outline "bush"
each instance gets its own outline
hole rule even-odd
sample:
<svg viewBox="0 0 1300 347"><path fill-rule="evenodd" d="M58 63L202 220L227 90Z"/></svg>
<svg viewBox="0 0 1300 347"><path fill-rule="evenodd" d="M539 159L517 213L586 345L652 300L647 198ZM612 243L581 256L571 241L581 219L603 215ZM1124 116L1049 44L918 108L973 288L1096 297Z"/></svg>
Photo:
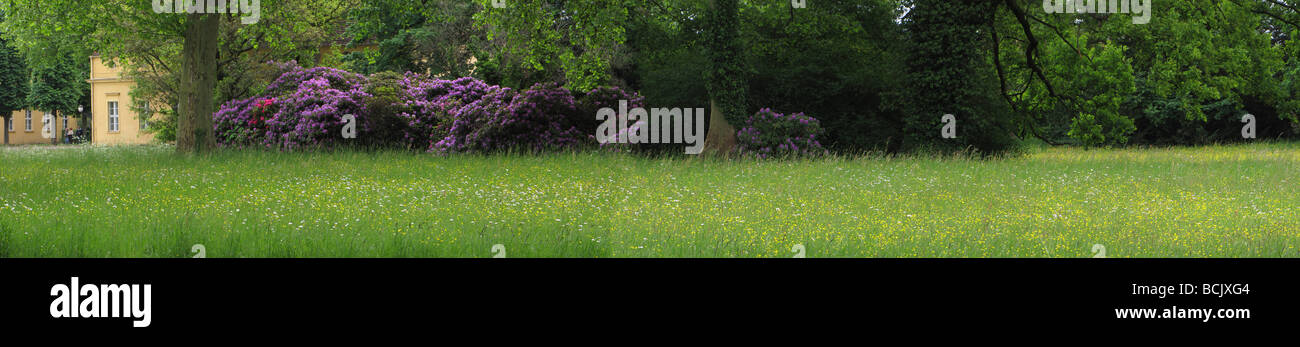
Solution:
<svg viewBox="0 0 1300 347"><path fill-rule="evenodd" d="M449 136L434 145L435 150L441 153L454 152L488 152L513 149L537 152L577 147L586 136L575 126L573 119L577 113L577 104L569 90L550 84L538 84L518 94L508 88L500 87L477 100L459 109L449 130Z"/></svg>
<svg viewBox="0 0 1300 347"><path fill-rule="evenodd" d="M403 84L405 76L392 72L381 72L369 76L364 85L364 92L370 96L365 99L365 109L370 112L364 117L365 123L365 128L369 129L367 136L358 138L362 144L377 147L402 147L408 145L403 136L407 131L406 119L403 115L409 113L407 90Z"/></svg>
<svg viewBox="0 0 1300 347"><path fill-rule="evenodd" d="M304 81L296 91L285 97L274 117L267 120L266 145L286 149L295 149L303 147L332 147L343 143L342 130L345 122L342 118L346 115L355 115L357 123L357 138L363 138L372 134L371 123L366 121L369 115L364 105L365 101L370 95L361 90L360 83L351 89L343 90L333 88L329 79L320 77Z"/></svg>
<svg viewBox="0 0 1300 347"><path fill-rule="evenodd" d="M452 121L447 131L448 135L435 143L430 150L441 153L458 152L468 152L473 150L492 147L491 139L479 133L485 126L490 119L500 118L502 114L509 114L509 105L515 94L512 89L503 87L494 87L491 91L479 99L459 109L454 113Z"/></svg>
<svg viewBox="0 0 1300 347"><path fill-rule="evenodd" d="M541 151L573 148L595 144L596 110L604 107L617 108L620 100L629 100L629 107L643 107L643 97L615 87L597 88L577 99L571 91L553 84L539 84L520 92L467 77L454 80L430 79L421 74L383 72L365 76L330 68L301 68L292 63L280 64L284 73L268 86L265 93L251 98L226 102L214 116L214 127L219 145L232 147L259 146L289 150L305 148L325 148L348 144L390 148L401 147L437 152L489 152L510 149ZM343 139L344 115L355 115L357 123L357 140Z"/></svg>
<svg viewBox="0 0 1300 347"><path fill-rule="evenodd" d="M283 73L267 86L265 93L251 98L226 102L214 115L214 130L219 145L237 147L260 145L287 149L338 145L342 143L343 116L349 114L357 117L358 138L367 143L381 143L392 136L382 132L391 131L382 117L367 117L366 104L371 98L362 88L378 88L378 85L369 85L366 76L328 67L302 68L294 62L272 64Z"/></svg>
<svg viewBox="0 0 1300 347"><path fill-rule="evenodd" d="M576 120L578 128L588 138L589 142L598 144L603 149L619 152L630 152L634 150L649 151L658 149L677 148L677 144L655 144L643 143L639 144L613 143L600 144L596 142L595 135L601 122L594 117L601 108L609 108L618 111L620 101L627 100L627 110L645 107L645 98L637 92L629 92L618 87L610 86L596 87L579 100L579 111L580 115ZM623 129L615 129L615 136L627 136L644 131L648 133L649 129L642 129L634 123Z"/></svg>
<svg viewBox="0 0 1300 347"><path fill-rule="evenodd" d="M619 109L619 102L624 100L628 101L627 106L629 110L634 108L645 107L644 97L638 93L630 93L618 87L605 86L593 89L578 100L577 113L573 119L574 123L583 134L587 134L594 140L594 135L600 123L595 117L598 111L603 108Z"/></svg>
<svg viewBox="0 0 1300 347"><path fill-rule="evenodd" d="M817 138L824 133L818 120L800 113L785 115L775 112L768 108L764 108L746 120L745 125L737 133L738 152L744 155L759 158L764 158L798 156L815 156L828 153Z"/></svg>
<svg viewBox="0 0 1300 347"><path fill-rule="evenodd" d="M339 69L326 67L302 68L294 65L286 68L287 72L282 74L266 88L266 95L279 96L290 94L300 89L301 85L313 79L324 79L327 86L333 89L346 90L361 89L366 81L366 76Z"/></svg>
<svg viewBox="0 0 1300 347"><path fill-rule="evenodd" d="M454 121L454 116L460 108L474 102L493 90L491 85L479 80L467 77L454 80L428 80L417 74L409 73L404 78L402 83L406 89L404 104L407 111L399 115L406 123L404 139L410 148L418 148L424 150L431 150L433 144L446 137L449 133L450 124Z"/></svg>
<svg viewBox="0 0 1300 347"><path fill-rule="evenodd" d="M265 144L267 130L266 121L274 116L278 107L274 98L254 98L233 100L221 106L220 110L214 114L214 132L219 145L233 147L241 147Z"/></svg>

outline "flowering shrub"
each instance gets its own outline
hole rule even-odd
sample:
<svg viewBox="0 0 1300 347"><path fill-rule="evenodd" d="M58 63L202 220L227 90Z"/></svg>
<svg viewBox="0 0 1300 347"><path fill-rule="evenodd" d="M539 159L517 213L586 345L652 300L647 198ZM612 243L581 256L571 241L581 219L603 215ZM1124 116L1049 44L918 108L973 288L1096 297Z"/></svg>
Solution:
<svg viewBox="0 0 1300 347"><path fill-rule="evenodd" d="M576 147L586 136L574 124L573 119L577 111L577 104L569 90L550 84L538 84L516 95L510 88L501 88L458 110L447 137L435 145L435 150L441 152L486 152L510 149L541 151Z"/></svg>
<svg viewBox="0 0 1300 347"><path fill-rule="evenodd" d="M746 120L744 126L737 133L738 152L744 155L760 158L795 156L813 156L825 154L826 150L816 138L824 133L818 120L800 113L786 115L764 108Z"/></svg>
<svg viewBox="0 0 1300 347"><path fill-rule="evenodd" d="M295 92L302 84L314 79L324 79L330 88L341 90L361 89L366 80L366 76L339 69L326 67L302 68L295 65L287 68L287 71L266 87L266 95L284 95Z"/></svg>
<svg viewBox="0 0 1300 347"><path fill-rule="evenodd" d="M591 143L596 143L595 134L601 122L594 117L601 108L611 108L617 112L619 108L619 101L628 100L627 106L628 110L645 107L644 97L634 92L630 93L618 87L610 86L606 86L593 89L578 100L578 113L573 120L580 132L586 134ZM618 129L620 133L632 131L632 125L627 129ZM603 145L602 147L618 145L612 143Z"/></svg>
<svg viewBox="0 0 1300 347"><path fill-rule="evenodd" d="M448 135L434 144L430 150L440 153L459 152L465 152L483 148L493 148L492 138L482 135L481 131L491 119L503 118L502 114L509 114L509 105L515 95L512 89L504 87L495 87L487 94L463 107L459 108L447 129Z"/></svg>
<svg viewBox="0 0 1300 347"><path fill-rule="evenodd" d="M422 80L418 74L408 73L405 82L409 92L414 99L437 102L449 98L453 98L464 104L470 103L495 90L494 86L480 80L470 77L465 77L454 80L443 80L439 79L429 80Z"/></svg>
<svg viewBox="0 0 1300 347"><path fill-rule="evenodd" d="M264 144L267 127L266 124L267 120L273 117L277 110L276 98L271 98L252 98L232 101L222 105L219 111L214 114L214 128L218 143L224 146L234 146L239 147Z"/></svg>
<svg viewBox="0 0 1300 347"><path fill-rule="evenodd" d="M370 130L370 124L365 120L368 115L363 101L370 96L357 85L353 89L342 90L333 88L328 78L318 77L303 82L296 91L285 97L281 106L273 118L267 120L266 144L271 147L294 149L302 147L326 147L342 143L343 116L351 114L356 117L358 138L366 135Z"/></svg>
<svg viewBox="0 0 1300 347"><path fill-rule="evenodd" d="M438 152L488 152L509 149L536 151L571 148L594 143L596 110L604 107L617 108L619 100L629 100L628 108L643 107L644 98L615 87L598 88L577 99L571 91L553 84L539 84L520 92L467 77L453 80L432 79L420 74L379 73L367 76L331 68L302 68L291 62L276 65L282 73L267 88L264 94L246 99L228 101L214 116L214 126L219 144L226 146L263 146L281 149L332 147L346 143L382 147L403 147ZM354 140L342 137L345 115L356 116L357 136Z"/></svg>
<svg viewBox="0 0 1300 347"><path fill-rule="evenodd" d="M320 146L341 142L342 117L347 114L356 115L358 122L358 133L363 133L375 124L364 124L364 102L369 96L361 90L367 80L365 76L338 69L324 67L310 68L299 67L295 62L273 63L274 68L284 72L271 83L263 95L247 99L228 101L214 115L214 130L219 144L223 146L243 146L262 145L289 149L304 146Z"/></svg>
<svg viewBox="0 0 1300 347"><path fill-rule="evenodd" d="M468 77L452 80L427 80L416 74L408 73L401 83L406 89L405 107L407 111L398 115L406 121L404 140L413 148L430 149L434 143L446 137L455 114L462 107L476 101L493 90L491 85L479 80Z"/></svg>

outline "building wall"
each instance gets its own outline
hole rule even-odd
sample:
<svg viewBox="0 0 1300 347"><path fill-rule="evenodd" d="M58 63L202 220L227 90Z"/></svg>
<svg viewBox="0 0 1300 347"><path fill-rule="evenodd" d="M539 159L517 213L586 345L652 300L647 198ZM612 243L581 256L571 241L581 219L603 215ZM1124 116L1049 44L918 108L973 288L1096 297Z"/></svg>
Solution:
<svg viewBox="0 0 1300 347"><path fill-rule="evenodd" d="M96 144L138 144L149 143L153 141L153 135L143 131L141 126L143 119L137 115L136 107L130 96L130 92L136 83L132 80L121 77L121 66L109 67L102 62L98 56L92 56L90 60L91 68L90 72L91 100L92 105L89 109L91 116L92 142ZM110 130L110 102L117 102L118 120L119 127L116 131Z"/></svg>
<svg viewBox="0 0 1300 347"><path fill-rule="evenodd" d="M12 112L13 131L8 130L4 123L0 122L0 131L8 133L10 145L38 144L50 144L52 140L42 137L41 132L43 125L42 120L46 112L38 111L32 111L32 127L31 131L27 131L25 127L26 110L21 110ZM58 136L58 140L62 142L65 133L64 124L60 116L55 127L55 132ZM80 123L76 117L68 117L68 127L75 129L80 129ZM3 143L2 135L0 135L0 143Z"/></svg>

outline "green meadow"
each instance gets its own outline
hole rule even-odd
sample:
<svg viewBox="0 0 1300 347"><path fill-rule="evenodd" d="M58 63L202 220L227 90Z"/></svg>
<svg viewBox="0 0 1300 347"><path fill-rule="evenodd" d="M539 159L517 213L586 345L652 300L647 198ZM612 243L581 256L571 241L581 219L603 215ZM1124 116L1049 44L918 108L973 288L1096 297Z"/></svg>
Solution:
<svg viewBox="0 0 1300 347"><path fill-rule="evenodd" d="M1093 257L1095 245L1103 245L1107 257L1300 257L1300 143L1264 143L1232 146L1115 149L1041 148L997 160L956 157L872 155L795 160L755 160L585 152L541 155L435 155L401 152L318 152L223 151L199 156L177 155L172 147L0 147L0 257L191 257L193 245L203 244L208 257L492 257L494 245L504 245L506 257L791 257L799 244L807 257Z"/></svg>

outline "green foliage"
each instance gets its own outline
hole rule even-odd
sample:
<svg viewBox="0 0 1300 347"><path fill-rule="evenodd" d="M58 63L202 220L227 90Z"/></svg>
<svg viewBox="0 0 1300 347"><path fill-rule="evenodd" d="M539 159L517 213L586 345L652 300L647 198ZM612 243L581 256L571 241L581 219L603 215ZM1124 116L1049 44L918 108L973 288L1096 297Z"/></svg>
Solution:
<svg viewBox="0 0 1300 347"><path fill-rule="evenodd" d="M57 111L62 115L77 114L77 108L82 105L83 96L89 92L89 86L86 82L89 70L88 63L69 52L60 60L42 64L33 67L31 73L31 84L27 102L32 108L48 112Z"/></svg>
<svg viewBox="0 0 1300 347"><path fill-rule="evenodd" d="M707 16L708 25L705 44L709 60L709 66L705 77L709 94L729 124L740 124L746 118L748 105L747 99L748 93L747 75L749 72L743 52L740 30L738 0L712 0L712 5Z"/></svg>
<svg viewBox="0 0 1300 347"><path fill-rule="evenodd" d="M212 96L217 103L263 93L275 69L268 61L299 61L305 66L344 65L363 73L412 71L447 78L470 76L518 90L540 83L553 83L577 91L609 84L640 92L650 106L707 107L712 98L735 125L761 106L816 115L828 131L824 142L833 149L906 151L921 148L996 152L1014 147L1018 138L1036 137L1048 143L1109 146L1239 141L1240 115L1250 113L1257 117L1260 137L1296 138L1300 129L1300 46L1291 41L1300 33L1300 9L1282 2L1243 0L1186 0L1153 2L1151 23L1134 25L1129 14L1043 13L1038 1L825 0L797 9L782 1L709 0L509 0L503 8L492 7L492 0L460 1L424 0L285 0L265 3L260 24L237 25L238 16L223 16L219 32L218 84ZM0 30L18 54L46 80L59 80L54 70L69 53L80 57L95 52L126 67L127 76L137 81L132 108L151 104L163 118L172 117L186 83L179 75L185 16L152 14L147 1L14 0L0 3L9 20L0 23ZM939 138L942 114L958 116L958 138ZM167 140L174 120L154 118L156 137ZM331 47L342 39L348 47Z"/></svg>
<svg viewBox="0 0 1300 347"><path fill-rule="evenodd" d="M1075 115L1067 135L1087 146L1122 144L1128 141L1128 135L1136 129L1132 118L1121 114L1121 106L1136 90L1132 67L1124 54L1124 46L1106 42L1081 47L1081 51L1075 51L1063 41L1053 40L1046 44L1044 58L1052 63L1044 67L1047 77L1057 82L1056 87L1063 91L1070 93L1057 102L1049 102L1054 99L1041 84L1029 90L1029 97L1050 101L1028 105L1029 112L1044 114L1054 117ZM1074 38L1081 43L1089 42L1086 34Z"/></svg>
<svg viewBox="0 0 1300 347"><path fill-rule="evenodd" d="M176 137L177 123L178 118L175 109L171 108L164 108L166 109L155 110L152 112L156 112L148 121L149 126L145 131L152 134L155 141L164 143L175 141Z"/></svg>
<svg viewBox="0 0 1300 347"><path fill-rule="evenodd" d="M709 107L709 95L703 79L709 66L709 60L705 53L703 33L706 23L691 18L700 18L707 10L700 1L667 0L653 4L647 3L634 9L635 13L627 24L627 51L625 62L614 71L615 84L620 84L640 92L645 98L647 105L678 107Z"/></svg>
<svg viewBox="0 0 1300 347"><path fill-rule="evenodd" d="M902 33L894 21L898 16L893 1L824 1L803 9L791 10L788 3L779 2L754 4L742 11L742 32L746 41L744 55L753 72L748 79L748 109L768 107L780 110L800 111L816 116L828 130L828 137L822 141L833 148L855 151L887 148L889 139L898 139L898 110L883 96L900 88L903 68Z"/></svg>
<svg viewBox="0 0 1300 347"><path fill-rule="evenodd" d="M487 32L479 59L483 67L492 70L483 72L486 81L520 89L538 82L563 82L563 86L576 90L589 90L609 82L613 62L625 41L624 23L628 21L628 7L633 2L620 0L510 0L505 8L491 7L491 0L475 0L484 9L473 16L477 25Z"/></svg>
<svg viewBox="0 0 1300 347"><path fill-rule="evenodd" d="M29 86L28 79L30 74L24 58L13 48L8 44L7 40L0 38L0 118L9 118L13 111L26 108Z"/></svg>
<svg viewBox="0 0 1300 347"><path fill-rule="evenodd" d="M362 119L366 122L365 127L368 131L368 135L363 139L373 142L368 145L377 146L385 145L384 141L392 141L403 138L406 122L399 114L410 111L404 99L406 92L403 82L404 76L394 72L381 72L369 76L362 88L370 97L364 101L367 114Z"/></svg>
<svg viewBox="0 0 1300 347"><path fill-rule="evenodd" d="M481 6L475 2L430 0L420 1L392 0L378 0L359 3L348 14L349 25L347 31L350 40L349 46L360 50L345 53L343 60L353 72L370 73L383 71L423 73L451 78L469 76L472 66L471 61L483 34L473 23L473 15L481 10Z"/></svg>
<svg viewBox="0 0 1300 347"><path fill-rule="evenodd" d="M1013 149L1017 144L1011 124L1011 110L997 97L993 69L984 58L987 42L981 32L989 25L988 16L996 7L990 2L958 2L938 0L917 0L905 24L909 35L910 45L906 63L910 90L908 112L904 117L905 149L933 148L943 150L959 150L974 149L984 153L995 153ZM943 139L940 135L941 119L944 114L955 114L958 128L957 139Z"/></svg>
<svg viewBox="0 0 1300 347"><path fill-rule="evenodd" d="M0 28L34 67L58 65L68 49L74 50L79 64L84 67L90 53L97 53L109 64L122 64L126 76L138 82L131 95L138 112L147 104L157 113L150 129L159 140L173 139L176 112L167 111L177 108L186 85L181 74L182 45L185 41L186 15L153 13L151 1L125 0L88 1L74 0L16 0L0 3L0 7L11 19L0 24ZM217 69L217 87L213 90L193 91L214 99L215 103L256 94L270 81L263 78L267 61L299 60L310 64L323 59L329 53L319 48L335 39L336 23L354 2L341 0L287 0L261 2L262 17L256 25L239 25L239 15L222 15L217 37L219 41L217 63L203 68Z"/></svg>
<svg viewBox="0 0 1300 347"><path fill-rule="evenodd" d="M1099 124L1094 115L1080 113L1072 121L1068 135L1073 138L1088 146L1095 146L1107 142L1107 137L1103 130L1103 125Z"/></svg>
<svg viewBox="0 0 1300 347"><path fill-rule="evenodd" d="M1139 128L1142 142L1173 143L1199 143L1209 141L1240 141L1239 131L1226 131L1214 136L1218 126L1236 124L1233 128L1240 129L1239 117L1246 111L1247 101L1256 100L1263 101L1268 109L1289 109L1278 77L1284 65L1281 47L1273 45L1269 34L1260 30L1261 17L1251 9L1236 4L1205 0L1156 3L1161 18L1143 26L1124 26L1119 23L1109 23L1104 32L1127 39L1121 42L1127 46L1135 68L1140 93L1129 103L1129 109L1141 111L1133 114ZM1275 127L1264 127L1264 131L1273 133Z"/></svg>

